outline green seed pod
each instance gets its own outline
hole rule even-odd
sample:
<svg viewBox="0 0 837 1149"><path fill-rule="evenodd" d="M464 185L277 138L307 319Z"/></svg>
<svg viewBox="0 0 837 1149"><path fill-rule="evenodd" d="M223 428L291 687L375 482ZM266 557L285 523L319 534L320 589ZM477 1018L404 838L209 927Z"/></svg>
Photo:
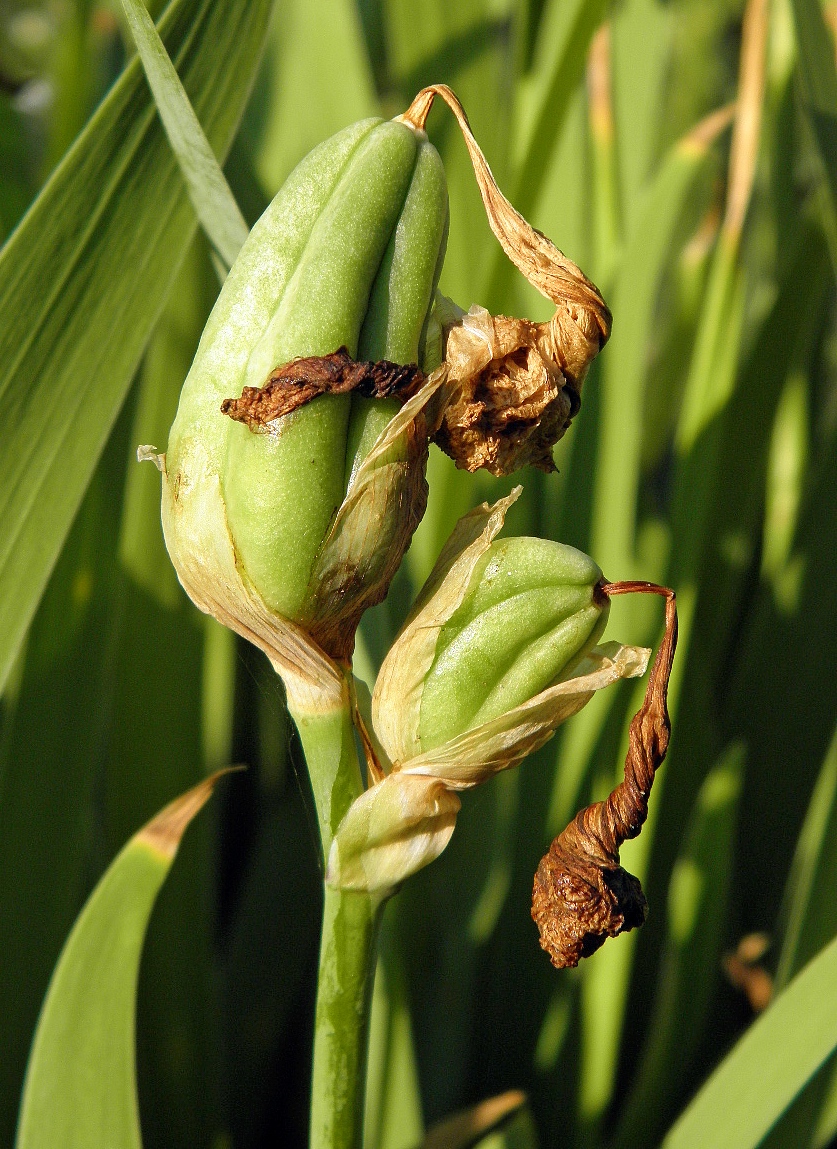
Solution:
<svg viewBox="0 0 837 1149"><path fill-rule="evenodd" d="M350 653L358 612L348 608L359 593L365 606L381 598L423 509L426 436L406 421L385 451L376 453L374 467L386 472L389 494L374 523L356 490L354 517L346 511L347 486L358 477L360 464L400 405L389 400L360 400L350 394L323 394L255 431L220 411L246 388L259 389L276 367L301 357L328 356L344 346L350 355L416 363L421 335L429 313L446 238L447 198L442 163L423 132L403 123L367 120L346 129L316 148L298 165L251 233L227 279L206 328L184 388L166 454L163 515L167 544L184 585L197 604L235 626L240 614L233 601L241 588L230 588L229 555L224 556L225 605L216 612L219 539L217 518L223 518L238 580L275 616L301 624L336 658ZM374 564L358 551L358 534L374 530L366 546L392 544L386 565ZM340 602L342 614L318 632L325 599L315 583L326 573L331 601ZM375 567L379 585L354 585ZM367 467L361 487L373 480ZM401 499L402 514L391 513Z"/></svg>
<svg viewBox="0 0 837 1149"><path fill-rule="evenodd" d="M418 153L410 187L396 228L391 238L371 291L369 305L359 341L358 358L370 361L386 360L398 363L419 363L427 373L438 367L438 362L428 362L424 354L423 338L431 312L435 290L443 263L449 217L445 174L438 152L426 138L419 142ZM371 400L353 395L347 451L347 486L376 440L399 407L395 400Z"/></svg>
<svg viewBox="0 0 837 1149"><path fill-rule="evenodd" d="M612 643L596 645L608 615L608 587L594 561L573 548L528 537L495 541L508 507L520 494L519 488L491 507L483 504L460 520L381 667L372 697L366 741L379 760L372 771L375 783L353 803L337 831L329 855L327 882L344 889L390 890L441 853L450 839L459 807L457 792L474 786L515 765L546 742L560 724L580 710L600 688L644 672L649 651Z"/></svg>
<svg viewBox="0 0 837 1149"><path fill-rule="evenodd" d="M422 750L429 751L459 734L501 715L540 693L573 667L596 642L605 627L610 601L601 591L602 571L588 556L570 546L535 538L511 538L494 541L474 568L463 602L439 632L434 660L425 677L421 701L419 736Z"/></svg>

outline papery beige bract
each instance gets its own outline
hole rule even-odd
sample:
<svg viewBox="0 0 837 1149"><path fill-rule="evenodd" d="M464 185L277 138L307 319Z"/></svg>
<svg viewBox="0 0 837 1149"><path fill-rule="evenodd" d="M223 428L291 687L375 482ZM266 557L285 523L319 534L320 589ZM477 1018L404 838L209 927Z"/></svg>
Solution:
<svg viewBox="0 0 837 1149"><path fill-rule="evenodd" d="M394 772L375 785L354 802L340 826L330 851L326 880L330 885L340 888L384 893L393 889L407 877L438 857L449 842L461 804L459 798L439 779Z"/></svg>

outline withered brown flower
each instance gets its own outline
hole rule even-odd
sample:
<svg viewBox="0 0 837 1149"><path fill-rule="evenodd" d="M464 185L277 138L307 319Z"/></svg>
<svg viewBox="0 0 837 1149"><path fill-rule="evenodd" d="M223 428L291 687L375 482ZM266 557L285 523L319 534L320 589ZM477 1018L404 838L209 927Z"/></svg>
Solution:
<svg viewBox="0 0 837 1149"><path fill-rule="evenodd" d="M554 841L538 867L534 882L532 914L540 933L540 943L556 968L575 967L581 958L590 956L608 939L645 923L647 905L639 881L620 866L619 849L623 843L639 834L648 814L648 800L656 770L665 758L671 730L667 706L667 690L677 639L677 617L674 591L653 584L628 582L605 585L605 592L611 595L637 591L666 595L666 630L650 675L643 705L632 720L623 781L606 800L584 808Z"/></svg>
<svg viewBox="0 0 837 1149"><path fill-rule="evenodd" d="M507 256L534 287L557 306L554 316L546 323L491 315L476 308L445 327L445 356L450 380L459 384L459 392L445 408L435 442L461 467L472 471L484 467L496 475L509 474L525 464L552 471L551 448L567 429L580 404L581 389L588 367L610 335L611 315L597 287L540 232L533 228L503 196L473 135L462 105L447 85L435 85L422 90L400 119L423 130L435 96L440 96L455 114L469 153L490 226Z"/></svg>

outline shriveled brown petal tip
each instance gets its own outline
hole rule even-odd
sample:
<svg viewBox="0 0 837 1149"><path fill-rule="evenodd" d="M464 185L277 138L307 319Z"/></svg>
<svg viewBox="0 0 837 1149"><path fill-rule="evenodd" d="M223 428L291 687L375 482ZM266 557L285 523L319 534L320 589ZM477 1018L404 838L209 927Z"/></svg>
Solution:
<svg viewBox="0 0 837 1149"><path fill-rule="evenodd" d="M556 968L575 967L580 959L593 953L608 939L643 924L648 908L639 881L619 865L620 845L639 834L648 814L648 800L655 772L664 759L670 736L670 722L667 707L667 690L677 638L676 600L673 591L647 583L604 584L602 590L609 595L634 592L656 593L666 595L666 630L651 672L643 705L632 720L623 782L603 801L583 809L555 840L539 865L534 884L532 914L540 933L540 943Z"/></svg>
<svg viewBox="0 0 837 1149"><path fill-rule="evenodd" d="M612 316L597 287L547 237L530 225L502 194L475 139L462 105L447 85L433 85L422 90L399 120L423 130L434 99L439 95L455 115L467 147L490 226L507 256L534 287L557 306L550 322L539 324L498 316L495 323L514 333L518 341L503 351L493 350L490 363L477 363L470 372L451 372L461 383L461 396L448 410L436 443L462 468L473 471L483 466L496 475L506 475L527 464L548 471L555 470L550 450L567 429L580 404L581 387L590 364L610 335ZM448 346L445 356L447 367L453 367Z"/></svg>
<svg viewBox="0 0 837 1149"><path fill-rule="evenodd" d="M242 423L257 433L269 432L274 421L302 406L320 394L343 394L354 391L366 398L398 397L403 403L414 395L426 380L418 365L400 365L384 360L374 363L353 360L344 346L327 356L300 358L274 368L261 388L245 387L240 398L227 398L221 405L221 412Z"/></svg>
<svg viewBox="0 0 837 1149"><path fill-rule="evenodd" d="M642 925L646 918L647 904L639 881L618 865L609 865L603 860L568 846L561 835L555 839L549 852L542 859L535 876L532 915L539 929L541 945L557 968L576 967L581 959L594 953L608 938Z"/></svg>
<svg viewBox="0 0 837 1149"><path fill-rule="evenodd" d="M447 333L445 359L450 378L457 386L444 410L434 441L460 468L473 471L483 467L498 476L510 474L527 464L548 472L555 470L551 448L564 434L580 404L578 393L570 384L546 335L552 324L537 324L527 320L491 315L480 309L472 309L461 325L451 327Z"/></svg>

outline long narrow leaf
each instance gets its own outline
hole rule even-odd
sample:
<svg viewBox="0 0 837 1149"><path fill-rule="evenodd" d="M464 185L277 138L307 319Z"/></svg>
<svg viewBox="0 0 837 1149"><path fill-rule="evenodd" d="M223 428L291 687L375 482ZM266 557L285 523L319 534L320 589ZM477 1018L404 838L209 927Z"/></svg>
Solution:
<svg viewBox="0 0 837 1149"><path fill-rule="evenodd" d="M17 1143L18 1149L42 1149L46 1146L79 1149L108 1145L109 1149L137 1149L141 1146L135 1080L135 993L144 936L156 896L169 871L187 825L210 796L216 778L206 780L168 806L130 840L102 878L77 921L63 951L48 991L35 1039L25 1085Z"/></svg>
<svg viewBox="0 0 837 1149"><path fill-rule="evenodd" d="M837 735L835 735L821 769L798 844L786 891L786 924L775 984L778 991L837 931L837 910L833 895L837 869ZM769 1149L789 1149L811 1144L823 1145L833 1134L833 1113L837 1082L833 1057L831 1063L823 1068L790 1108L768 1140ZM821 1113L819 1125L831 1125L828 1136L812 1140Z"/></svg>
<svg viewBox="0 0 837 1149"><path fill-rule="evenodd" d="M119 510L110 505L107 493L119 490L125 455L125 426L119 426L94 475L29 632L14 699L7 697L0 741L0 963L0 1017L3 1021L0 1084L0 1145L9 1146L13 1142L27 1060L42 1001L63 944L89 890L94 822L92 811L102 753L103 714L107 714L113 655L105 636L113 611Z"/></svg>
<svg viewBox="0 0 837 1149"><path fill-rule="evenodd" d="M247 236L249 230L164 45L142 0L123 0L123 7L162 121L188 187L189 195L199 220L215 250L230 268Z"/></svg>
<svg viewBox="0 0 837 1149"><path fill-rule="evenodd" d="M648 1039L636 1081L628 1099L615 1143L621 1149L655 1142L670 1118L667 1109L686 1075L702 1029L708 1003L718 975L720 952L723 944L727 898L744 759L742 744L733 744L709 773L701 789L683 849L673 873L669 893L667 936Z"/></svg>
<svg viewBox="0 0 837 1149"><path fill-rule="evenodd" d="M174 157L155 112L138 60L130 65L36 201L0 256L0 491L0 687L5 680L181 260L194 231L194 219ZM264 36L270 0L241 5L234 0L175 0L161 24L165 41L213 147L224 155L235 130Z"/></svg>
<svg viewBox="0 0 837 1149"><path fill-rule="evenodd" d="M832 209L837 205L837 69L835 65L833 38L825 22L820 0L792 0L799 52L798 66L804 95L803 103L810 118L823 163L831 194Z"/></svg>
<svg viewBox="0 0 837 1149"><path fill-rule="evenodd" d="M664 1140L663 1149L704 1149L710 1129L713 1149L753 1149L817 1069L837 1046L837 939L814 959L751 1027L710 1078Z"/></svg>
<svg viewBox="0 0 837 1149"><path fill-rule="evenodd" d="M655 308L664 275L674 255L673 246L683 225L691 194L704 169L710 146L731 117L723 110L700 122L689 134L675 144L662 163L648 191L624 255L613 291L614 311L619 317L610 345L606 348L602 368L603 409L600 436L600 465L597 470L592 549L603 569L619 571L619 578L633 577L638 485L641 465L643 398L648 371L647 348L652 339Z"/></svg>

